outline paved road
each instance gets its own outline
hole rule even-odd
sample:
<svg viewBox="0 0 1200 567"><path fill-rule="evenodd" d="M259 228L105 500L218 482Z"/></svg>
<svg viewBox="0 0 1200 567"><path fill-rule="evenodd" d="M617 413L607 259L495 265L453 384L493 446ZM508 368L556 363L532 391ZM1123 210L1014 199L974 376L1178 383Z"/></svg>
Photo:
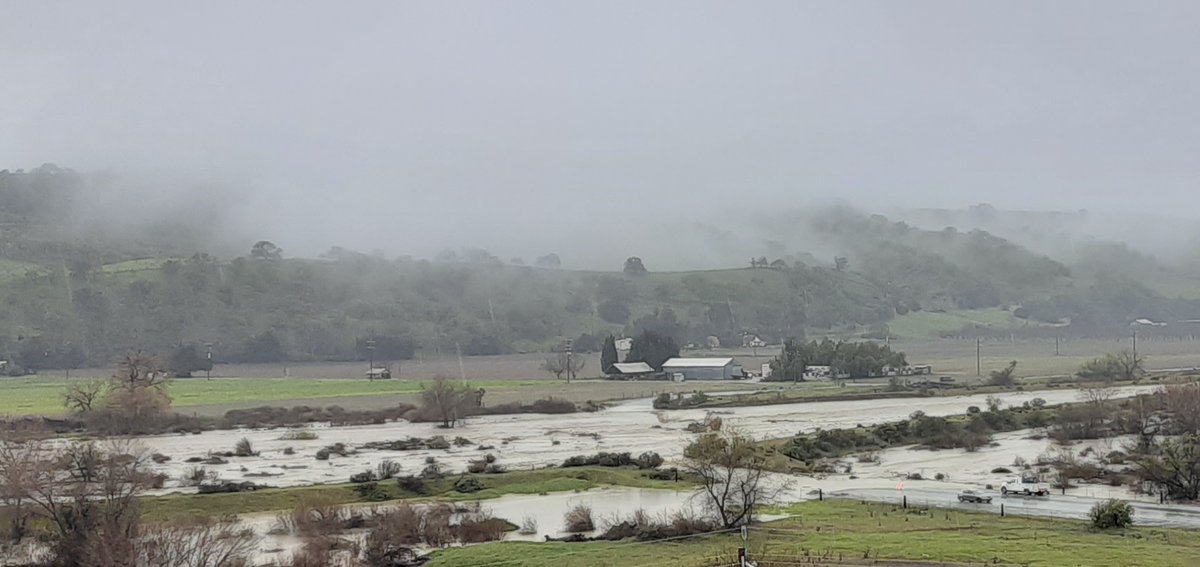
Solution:
<svg viewBox="0 0 1200 567"><path fill-rule="evenodd" d="M1028 497L1011 495L1004 497L999 493L979 491L984 494L993 496L993 502L989 504L959 503L957 499L957 492L952 490L937 490L921 488L900 490L890 489L856 489L827 493L826 497L900 503L905 495L909 505L937 507L999 514L1003 504L1005 514L1086 520L1090 510L1100 499L1077 496L1052 495L1047 497ZM1200 506L1177 504L1161 504L1133 501L1135 525L1200 529Z"/></svg>

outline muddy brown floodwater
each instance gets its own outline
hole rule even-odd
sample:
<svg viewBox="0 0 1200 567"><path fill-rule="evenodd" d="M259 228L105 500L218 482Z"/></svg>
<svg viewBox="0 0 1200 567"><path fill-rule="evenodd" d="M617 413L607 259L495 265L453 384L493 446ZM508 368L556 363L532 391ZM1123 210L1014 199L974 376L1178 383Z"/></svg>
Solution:
<svg viewBox="0 0 1200 567"><path fill-rule="evenodd" d="M696 435L685 431L686 424L705 418L706 410L654 411L649 398L624 402L601 412L560 415L531 414L473 417L452 430L441 429L430 423L395 422L379 425L343 427L316 426L308 428L320 437L314 440L282 440L286 429L209 431L196 435L146 436L136 438L150 450L170 456L173 460L155 467L173 479L167 490L179 490L179 480L193 465L184 460L232 450L239 439L248 437L259 456L229 459L229 464L205 466L223 480L248 480L279 487L347 482L350 475L373 467L386 458L400 463L406 474L417 474L425 465L426 457L434 457L446 472L464 470L468 461L490 452L509 470L561 464L565 457L602 451L639 453L653 450L669 460L681 456L683 449ZM728 426L758 438L774 438L821 429L849 428L905 419L917 409L931 415L963 414L969 405L985 406L986 394L948 397L815 402L723 409L716 411ZM324 446L340 442L355 450L365 443L438 435L467 438L471 445L442 450L387 451L361 450L346 457L333 456L327 461L317 461L313 455ZM1077 391L1065 390L1008 393L998 396L1004 405L1019 405L1040 396L1050 404L1077 401ZM1153 386L1119 388L1119 397L1153 390Z"/></svg>
<svg viewBox="0 0 1200 567"><path fill-rule="evenodd" d="M432 425L398 422L379 425L344 427L313 426L306 428L319 436L314 440L289 440L281 438L289 429L212 431L194 435L137 437L149 450L171 456L173 460L155 467L174 479L163 492L193 491L178 481L192 465L184 460L232 450L239 438L249 438L259 456L229 459L229 464L206 466L223 480L248 480L280 487L347 482L349 475L374 467L385 458L399 462L408 475L422 470L428 457L434 457L446 472L464 469L468 461L490 452L508 469L532 468L560 464L568 456L602 451L639 453L653 450L669 460L677 459L695 435L684 430L688 423L702 419L710 412L703 410L654 411L648 398L621 403L601 412L563 415L530 414L471 418L450 431ZM818 429L850 428L904 419L917 410L936 416L964 413L970 405L985 406L987 394L950 397L812 402L716 410L727 426L758 438L775 438ZM883 489L896 484L895 478L908 472L945 469L956 483L987 482L990 467L1045 448L1025 443L1018 433L998 436L999 449L970 454L959 451L925 452L903 448L883 451L879 465L862 465L862 479L839 474L820 478L772 476L772 481L790 484L782 499L793 502L814 497L818 488L827 491L858 488ZM534 539L561 535L562 514L577 503L589 504L601 520L629 514L640 509L653 514L665 514L704 504L689 492L610 487L583 492L507 496L482 503L492 514L518 524L527 516L539 525L536 535L509 537ZM247 514L240 520L263 537L257 562L264 565L286 557L300 542L289 535L270 535L277 513ZM470 439L471 445L443 450L388 451L360 449L364 443L437 435ZM1004 405L1019 405L1038 397L1050 404L1077 401L1078 392L1064 389L998 395ZM318 462L313 455L322 447L340 442L358 451L351 455ZM1151 391L1154 386L1119 388L1118 398ZM931 480L910 485L933 485Z"/></svg>

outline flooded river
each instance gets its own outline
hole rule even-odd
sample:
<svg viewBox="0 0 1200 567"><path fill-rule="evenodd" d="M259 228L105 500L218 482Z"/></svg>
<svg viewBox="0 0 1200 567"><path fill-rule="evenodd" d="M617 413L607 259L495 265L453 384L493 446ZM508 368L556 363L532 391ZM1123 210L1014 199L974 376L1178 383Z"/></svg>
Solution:
<svg viewBox="0 0 1200 567"><path fill-rule="evenodd" d="M246 480L277 486L345 483L351 474L374 467L385 458L401 463L403 474L417 474L432 456L448 473L464 469L468 461L491 452L502 466L513 469L558 465L568 456L606 451L635 453L654 450L669 461L677 458L696 435L685 430L687 424L706 418L707 410L655 411L649 398L621 403L601 412L564 415L529 414L470 418L451 431L433 425L398 422L379 425L344 427L313 426L306 428L319 436L313 440L284 440L288 429L215 431L195 435L151 436L137 439L151 450L173 458L156 467L177 480L192 466L183 460L231 450L240 438L250 439L259 456L229 459L229 464L205 466L223 480ZM1046 448L1046 442L1026 443L1023 433L997 435L998 446L970 454L960 451L927 452L901 448L884 451L878 464L854 464L857 479L845 474L815 478L772 475L771 481L790 485L780 499L791 502L817 497L818 491L904 489L945 492L949 503L958 487L991 481L990 468L1010 463L1018 454L1030 460ZM931 415L963 414L969 406L986 406L986 395L950 397L813 402L716 410L726 425L758 438L780 437L820 429L848 428L904 419L917 409ZM509 538L536 540L563 535L563 514L578 503L591 506L598 524L642 510L653 515L670 514L690 507L698 511L704 503L691 492L612 487L580 492L506 496L482 502L484 509L519 526L528 517L538 526L535 534L510 534ZM277 519L274 513L248 514L240 519L263 537L257 562L267 564L286 557L300 542L291 536L269 534ZM364 443L438 435L468 438L472 444L443 450L386 451L361 449ZM1078 401L1075 389L1000 394L1003 405L1018 405L1038 397L1050 404ZM340 441L357 453L320 462L313 456L321 448ZM911 472L951 474L950 482L895 480ZM1121 388L1118 396L1129 396L1154 389L1150 387ZM172 482L164 492L195 490Z"/></svg>
<svg viewBox="0 0 1200 567"><path fill-rule="evenodd" d="M308 428L319 436L314 440L284 440L286 429L210 431L195 435L146 436L137 439L151 451L170 456L171 460L155 467L170 476L167 491L180 490L178 481L193 465L184 460L232 450L240 438L250 439L258 457L231 457L228 464L204 466L223 480L238 481L247 480L278 487L346 482L351 474L375 467L382 460L391 459L401 464L404 474L417 474L432 456L447 473L464 470L468 461L491 452L499 464L511 470L557 465L569 456L606 451L639 453L653 450L668 460L678 457L695 435L686 431L687 423L704 419L707 410L655 411L649 399L627 401L600 412L559 415L531 414L474 417L452 430L439 429L434 423L397 422L379 425L340 427L315 426ZM945 397L817 402L720 409L716 412L728 426L757 438L776 438L819 429L848 428L904 419L917 409L934 416L964 413L968 406L986 406L986 395ZM442 450L386 451L360 449L363 443L442 435L451 440L459 436L471 441L470 445ZM1039 397L1051 404L1078 401L1075 389L1001 394L1003 405L1017 405ZM358 452L320 462L314 456L321 447L340 442ZM1118 395L1127 396L1153 389L1149 386L1123 388Z"/></svg>

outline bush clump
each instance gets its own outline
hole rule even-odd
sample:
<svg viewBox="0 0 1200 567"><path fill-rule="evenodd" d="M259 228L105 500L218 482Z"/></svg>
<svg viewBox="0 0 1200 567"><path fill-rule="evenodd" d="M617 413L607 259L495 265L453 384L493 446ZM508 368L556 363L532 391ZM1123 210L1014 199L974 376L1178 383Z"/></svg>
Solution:
<svg viewBox="0 0 1200 567"><path fill-rule="evenodd" d="M428 486L424 479L416 476L409 475L397 479L397 484L401 489L414 494L421 495L428 495L430 491Z"/></svg>
<svg viewBox="0 0 1200 567"><path fill-rule="evenodd" d="M457 480L454 485L454 491L465 494L478 492L484 489L485 487L482 482L472 477L462 477Z"/></svg>
<svg viewBox="0 0 1200 567"><path fill-rule="evenodd" d="M595 527L592 510L590 506L581 503L568 510L564 517L564 531L568 533L581 533L594 531Z"/></svg>
<svg viewBox="0 0 1200 567"><path fill-rule="evenodd" d="M370 502L379 502L388 500L389 496L385 490L381 488L377 482L365 482L354 487L354 491L360 500Z"/></svg>
<svg viewBox="0 0 1200 567"><path fill-rule="evenodd" d="M253 450L252 442L247 438L244 437L235 444L235 448L233 452L234 456L241 457L250 457L259 455L259 453Z"/></svg>
<svg viewBox="0 0 1200 567"><path fill-rule="evenodd" d="M662 465L664 461L662 457L654 452L645 452L634 459L629 452L617 453L600 452L592 455L579 455L571 457L565 460L562 466L567 467L597 466L604 467L612 467L635 466L640 469L654 469Z"/></svg>
<svg viewBox="0 0 1200 567"><path fill-rule="evenodd" d="M1114 499L1096 503L1089 513L1093 527L1098 529L1127 528L1133 525L1133 507L1127 502Z"/></svg>
<svg viewBox="0 0 1200 567"><path fill-rule="evenodd" d="M398 475L402 468L399 463L390 459L385 459L377 465L376 476L379 480L386 480L394 477Z"/></svg>
<svg viewBox="0 0 1200 567"><path fill-rule="evenodd" d="M339 442L325 447L317 451L315 458L318 460L328 460L332 454L344 457L350 454L349 449L344 444Z"/></svg>
<svg viewBox="0 0 1200 567"><path fill-rule="evenodd" d="M370 470L367 470L362 472L351 475L349 479L350 483L358 484L375 482L376 478L374 471Z"/></svg>

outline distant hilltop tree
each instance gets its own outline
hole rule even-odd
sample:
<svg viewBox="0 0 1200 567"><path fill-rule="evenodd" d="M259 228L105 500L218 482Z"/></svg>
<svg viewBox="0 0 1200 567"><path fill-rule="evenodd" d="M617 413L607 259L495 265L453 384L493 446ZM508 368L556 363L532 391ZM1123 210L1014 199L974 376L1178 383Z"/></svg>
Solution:
<svg viewBox="0 0 1200 567"><path fill-rule="evenodd" d="M537 258L535 263L539 267L555 269L561 267L561 258L555 253L550 253Z"/></svg>
<svg viewBox="0 0 1200 567"><path fill-rule="evenodd" d="M274 261L282 259L283 250L272 242L264 240L254 244L250 252L250 258L258 260L269 260Z"/></svg>
<svg viewBox="0 0 1200 567"><path fill-rule="evenodd" d="M624 264L623 270L626 275L645 275L648 271L645 267L641 258L637 257L629 257Z"/></svg>

